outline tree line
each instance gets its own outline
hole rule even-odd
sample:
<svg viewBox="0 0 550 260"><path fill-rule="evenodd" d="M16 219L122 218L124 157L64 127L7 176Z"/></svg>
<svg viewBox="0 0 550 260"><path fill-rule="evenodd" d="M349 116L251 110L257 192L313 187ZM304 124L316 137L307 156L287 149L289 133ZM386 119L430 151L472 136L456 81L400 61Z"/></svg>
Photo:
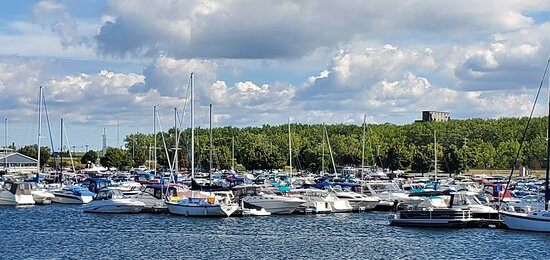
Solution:
<svg viewBox="0 0 550 260"><path fill-rule="evenodd" d="M447 122L417 122L405 125L385 124L370 124L366 125L364 159L365 165L422 172L434 171L434 156L437 157L439 169L448 172L460 172L470 169L505 169L510 168L518 151L527 118L501 118L499 119L481 119L451 120ZM220 169L230 169L232 165L249 170L260 169L281 169L289 164L288 125L264 125L260 127L222 127L213 129L213 167ZM291 129L293 168L315 172L322 171L333 172L330 151L336 164L340 166L360 166L362 158L363 126L358 125L335 124L331 125L316 124L312 125L293 123ZM141 165L152 166L154 150L154 134L139 133L125 136L125 149L108 148L99 162L104 166L117 168L136 167ZM547 117L533 118L516 166L526 166L532 169L541 169L546 161L546 131ZM175 128L164 132L157 133L157 168L167 168L173 162L175 149ZM195 128L195 167L207 172L209 165L209 130L202 128ZM178 164L180 168L190 168L190 140L191 132L189 128L179 132L178 151ZM18 151L36 159L36 145L21 147ZM97 153L90 151L81 159L82 163L89 161L95 162L98 158ZM45 163L50 157L48 147L41 147L41 156ZM434 149L434 132L437 136L437 156Z"/></svg>

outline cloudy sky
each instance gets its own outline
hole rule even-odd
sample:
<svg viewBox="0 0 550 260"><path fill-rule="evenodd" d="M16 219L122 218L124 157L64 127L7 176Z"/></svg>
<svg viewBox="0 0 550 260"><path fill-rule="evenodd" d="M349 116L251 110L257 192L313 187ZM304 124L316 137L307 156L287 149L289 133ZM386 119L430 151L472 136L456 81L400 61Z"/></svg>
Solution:
<svg viewBox="0 0 550 260"><path fill-rule="evenodd" d="M157 104L163 129L173 126L173 107L184 108L187 103L190 72L196 72L197 124L206 127L208 120L208 104L214 104L215 125L250 126L285 123L290 115L295 123L361 123L363 114L367 114L369 123L407 124L419 118L421 110L448 110L453 118L527 116L550 50L550 0L513 1L500 0L462 1L427 0L343 1L276 0L162 1L117 0L53 1L1 1L0 6L0 119L9 118L9 140L19 145L36 142L38 88L43 85L54 142L59 145L59 118L65 118L69 142L79 150L87 143L92 149L100 146L102 130L106 128L109 145L117 146L116 125L120 125L120 138L131 131L152 132L152 107ZM190 126L187 118L182 127Z"/></svg>

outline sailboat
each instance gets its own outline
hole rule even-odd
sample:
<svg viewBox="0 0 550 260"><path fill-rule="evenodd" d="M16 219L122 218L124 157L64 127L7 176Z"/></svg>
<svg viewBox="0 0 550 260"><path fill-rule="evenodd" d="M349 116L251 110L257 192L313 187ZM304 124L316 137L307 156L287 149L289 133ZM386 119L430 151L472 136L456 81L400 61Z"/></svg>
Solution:
<svg viewBox="0 0 550 260"><path fill-rule="evenodd" d="M546 162L545 187L544 206L544 210L538 210L525 213L520 213L501 211L499 213L505 224L511 229L542 232L550 232L550 212L548 209L550 198L549 182L550 178L550 142L548 138L550 137L550 79L549 81L548 97L547 140L547 145L546 149L547 155ZM550 57L547 62L547 63L539 89L541 88L550 63Z"/></svg>
<svg viewBox="0 0 550 260"><path fill-rule="evenodd" d="M217 196L211 192L207 195L202 192L191 191L191 196L181 199L176 202L167 201L166 204L169 212L176 215L193 216L227 217L234 213L238 209L238 205L230 201L229 197L223 197ZM193 73L191 73L191 85L190 83L191 91L191 147L191 169L192 179L194 179L194 100L194 86ZM210 186L212 182L212 105L210 105L210 170L209 168L210 176Z"/></svg>

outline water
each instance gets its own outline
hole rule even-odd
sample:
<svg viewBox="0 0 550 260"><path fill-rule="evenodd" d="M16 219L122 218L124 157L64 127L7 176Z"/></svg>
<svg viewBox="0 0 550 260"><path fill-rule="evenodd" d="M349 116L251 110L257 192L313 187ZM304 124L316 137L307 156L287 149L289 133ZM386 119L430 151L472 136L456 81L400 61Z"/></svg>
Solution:
<svg viewBox="0 0 550 260"><path fill-rule="evenodd" d="M443 258L510 259L549 259L550 234L535 233L490 229L427 229L394 227L388 226L388 213L351 213L299 216L237 217L218 219L190 218L161 214L108 215L83 213L81 206L52 204L47 206L35 206L23 208L0 207L0 259L89 259L93 258L108 259L167 259L193 258L208 259L279 259L283 258L364 259L416 259L420 258L439 259Z"/></svg>

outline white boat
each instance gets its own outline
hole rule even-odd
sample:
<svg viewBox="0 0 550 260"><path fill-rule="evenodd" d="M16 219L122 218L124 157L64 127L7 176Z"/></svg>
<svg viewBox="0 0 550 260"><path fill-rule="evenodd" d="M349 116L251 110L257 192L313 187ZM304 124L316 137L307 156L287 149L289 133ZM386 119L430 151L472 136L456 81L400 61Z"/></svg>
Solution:
<svg viewBox="0 0 550 260"><path fill-rule="evenodd" d="M331 207L332 212L335 213L341 213L354 211L348 200L339 198L332 194L330 194L326 197L326 201L328 201Z"/></svg>
<svg viewBox="0 0 550 260"><path fill-rule="evenodd" d="M326 190L312 189L292 189L292 196L302 199L307 202L302 204L297 208L297 212L302 213L310 213L317 214L330 213L332 212L332 208L329 202L326 198L329 194Z"/></svg>
<svg viewBox="0 0 550 260"><path fill-rule="evenodd" d="M366 196L352 191L344 190L338 187L329 186L328 189L330 191L338 198L347 200L354 211L369 211L374 209L378 204L381 198L374 196Z"/></svg>
<svg viewBox="0 0 550 260"><path fill-rule="evenodd" d="M20 206L25 205L31 205L35 204L31 191L32 191L32 187L30 183L20 182L16 182L6 181L3 186L0 190L0 205Z"/></svg>
<svg viewBox="0 0 550 260"><path fill-rule="evenodd" d="M417 205L423 201L423 198L415 197L409 197L409 194L403 190L399 188L397 184L393 182L383 181L368 181L363 184L366 188L364 191L365 195L378 197L380 200L374 210L391 210L393 205L396 200L400 203L405 203L409 205Z"/></svg>
<svg viewBox="0 0 550 260"><path fill-rule="evenodd" d="M242 208L242 213L240 213L244 216L270 216L271 214L271 213L267 211L263 208L259 209L256 209Z"/></svg>
<svg viewBox="0 0 550 260"><path fill-rule="evenodd" d="M34 200L36 204L43 204L43 205L51 203L53 198L55 197L54 194L50 192L45 189L39 187L37 183L33 182L30 182L31 188L32 188L31 192L33 199Z"/></svg>
<svg viewBox="0 0 550 260"><path fill-rule="evenodd" d="M180 199L179 201L175 202L165 202L169 212L173 214L187 216L194 216L217 217L228 217L232 215L238 208L237 204L224 200L226 199L221 200L216 196L207 197L193 196L192 197Z"/></svg>
<svg viewBox="0 0 550 260"><path fill-rule="evenodd" d="M67 186L59 190L53 192L55 197L52 200L52 202L66 204L86 204L92 201L95 196L95 194L84 188L77 186Z"/></svg>
<svg viewBox="0 0 550 260"><path fill-rule="evenodd" d="M504 222L510 229L530 231L545 232L550 232L550 211L537 210L527 213L517 213L501 211L499 213Z"/></svg>
<svg viewBox="0 0 550 260"><path fill-rule="evenodd" d="M295 197L286 196L282 196L274 194L270 194L261 192L256 195L249 195L244 197L243 202L254 206L263 208L269 212L273 214L292 214L298 207L306 202L305 200Z"/></svg>
<svg viewBox="0 0 550 260"><path fill-rule="evenodd" d="M103 189L105 190L100 190L94 200L87 205L84 209L84 212L97 213L138 213L145 207L145 203L126 197L120 190L112 189Z"/></svg>

